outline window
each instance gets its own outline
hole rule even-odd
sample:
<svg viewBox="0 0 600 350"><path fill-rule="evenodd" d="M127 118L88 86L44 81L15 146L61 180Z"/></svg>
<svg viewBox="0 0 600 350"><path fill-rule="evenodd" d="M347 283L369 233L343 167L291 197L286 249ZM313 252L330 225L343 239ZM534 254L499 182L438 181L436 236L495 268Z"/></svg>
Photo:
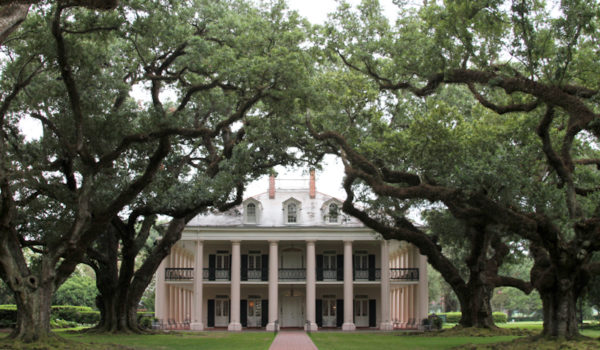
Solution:
<svg viewBox="0 0 600 350"><path fill-rule="evenodd" d="M256 205L253 203L249 203L246 208L246 211L247 223L256 223Z"/></svg>
<svg viewBox="0 0 600 350"><path fill-rule="evenodd" d="M329 223L337 223L338 221L338 206L335 204L333 203L329 205Z"/></svg>
<svg viewBox="0 0 600 350"><path fill-rule="evenodd" d="M297 221L297 209L296 204L292 203L287 205L287 222L290 223L296 223Z"/></svg>

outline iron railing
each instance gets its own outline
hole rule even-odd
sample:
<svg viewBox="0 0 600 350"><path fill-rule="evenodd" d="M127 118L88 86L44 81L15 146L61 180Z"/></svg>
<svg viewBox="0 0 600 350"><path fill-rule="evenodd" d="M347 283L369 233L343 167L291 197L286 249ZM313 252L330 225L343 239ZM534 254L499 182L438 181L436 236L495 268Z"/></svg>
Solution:
<svg viewBox="0 0 600 350"><path fill-rule="evenodd" d="M165 268L165 279L168 280L192 280L194 277L194 269L192 268Z"/></svg>
<svg viewBox="0 0 600 350"><path fill-rule="evenodd" d="M397 280L418 281L419 279L419 269L417 268L390 268L390 279L393 280Z"/></svg>
<svg viewBox="0 0 600 350"><path fill-rule="evenodd" d="M305 280L306 278L306 269L304 268L280 268L279 271L279 280Z"/></svg>
<svg viewBox="0 0 600 350"><path fill-rule="evenodd" d="M250 280L262 280L263 274L263 270L261 269L250 269L250 267L247 271L247 279Z"/></svg>
<svg viewBox="0 0 600 350"><path fill-rule="evenodd" d="M381 278L381 269L366 268L358 269L355 268L353 274L354 280L365 280L369 281L380 280Z"/></svg>
<svg viewBox="0 0 600 350"><path fill-rule="evenodd" d="M337 280L337 269L323 269L323 280Z"/></svg>

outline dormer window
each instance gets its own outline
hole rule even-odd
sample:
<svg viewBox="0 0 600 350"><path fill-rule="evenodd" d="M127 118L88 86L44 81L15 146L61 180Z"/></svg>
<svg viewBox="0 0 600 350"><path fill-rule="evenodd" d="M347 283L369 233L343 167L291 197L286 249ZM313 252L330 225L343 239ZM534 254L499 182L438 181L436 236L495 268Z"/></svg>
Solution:
<svg viewBox="0 0 600 350"><path fill-rule="evenodd" d="M332 202L329 206L329 215L328 222L331 223L337 223L338 221L338 211L339 209L337 204L333 203Z"/></svg>
<svg viewBox="0 0 600 350"><path fill-rule="evenodd" d="M292 203L287 206L287 222L290 223L296 223L297 221L297 209L296 204Z"/></svg>
<svg viewBox="0 0 600 350"><path fill-rule="evenodd" d="M244 224L260 224L261 209L261 205L258 201L253 198L250 198L243 202L244 218Z"/></svg>
<svg viewBox="0 0 600 350"><path fill-rule="evenodd" d="M294 198L290 198L282 203L283 219L284 224L290 224L292 225L297 224L301 224L301 202Z"/></svg>
<svg viewBox="0 0 600 350"><path fill-rule="evenodd" d="M247 223L256 223L256 205L253 203L249 203L246 207L246 213Z"/></svg>
<svg viewBox="0 0 600 350"><path fill-rule="evenodd" d="M340 224L341 215L340 214L341 202L334 198L332 198L323 203L321 207L321 211L323 216L323 220L324 224Z"/></svg>

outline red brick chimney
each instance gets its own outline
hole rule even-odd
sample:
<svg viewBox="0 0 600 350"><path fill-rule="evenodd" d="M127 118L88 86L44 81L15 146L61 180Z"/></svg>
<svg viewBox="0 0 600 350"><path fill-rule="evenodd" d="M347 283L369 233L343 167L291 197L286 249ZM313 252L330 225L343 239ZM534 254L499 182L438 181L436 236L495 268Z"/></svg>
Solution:
<svg viewBox="0 0 600 350"><path fill-rule="evenodd" d="M315 170L313 169L310 170L309 190L309 194L310 198L314 199L316 196L316 189Z"/></svg>
<svg viewBox="0 0 600 350"><path fill-rule="evenodd" d="M269 180L269 197L270 199L274 199L275 197L275 175L270 175Z"/></svg>

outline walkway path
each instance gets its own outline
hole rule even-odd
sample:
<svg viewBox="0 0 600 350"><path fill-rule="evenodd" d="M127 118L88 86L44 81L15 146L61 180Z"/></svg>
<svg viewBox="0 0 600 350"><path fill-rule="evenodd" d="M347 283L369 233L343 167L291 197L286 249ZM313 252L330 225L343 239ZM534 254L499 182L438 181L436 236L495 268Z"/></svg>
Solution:
<svg viewBox="0 0 600 350"><path fill-rule="evenodd" d="M317 348L305 331L297 330L286 330L278 332L278 333L270 347L269 350L318 350Z"/></svg>

